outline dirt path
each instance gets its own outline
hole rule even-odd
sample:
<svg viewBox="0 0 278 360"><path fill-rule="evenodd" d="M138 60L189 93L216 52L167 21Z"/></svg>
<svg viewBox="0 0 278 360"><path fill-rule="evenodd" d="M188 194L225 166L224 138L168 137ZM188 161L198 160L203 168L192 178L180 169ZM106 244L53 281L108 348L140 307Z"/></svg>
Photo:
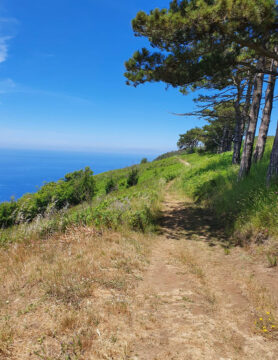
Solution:
<svg viewBox="0 0 278 360"><path fill-rule="evenodd" d="M275 333L263 333L253 324L268 312L275 314L277 307L277 295L264 286L268 280L270 284L277 275L277 271L263 267L253 262L243 250L237 248L228 254L221 245L224 240L219 228L210 215L190 202L186 203L168 190L164 203L163 215L161 221L161 234L153 249L150 264L141 283L137 289L132 311L133 315L132 326L136 340L129 347L128 359L139 360L199 360L203 359L220 360L250 359L255 360L278 359L278 342L275 338Z"/></svg>
<svg viewBox="0 0 278 360"><path fill-rule="evenodd" d="M184 160L180 158L178 158L179 161L186 166L191 166L191 164L185 160Z"/></svg>

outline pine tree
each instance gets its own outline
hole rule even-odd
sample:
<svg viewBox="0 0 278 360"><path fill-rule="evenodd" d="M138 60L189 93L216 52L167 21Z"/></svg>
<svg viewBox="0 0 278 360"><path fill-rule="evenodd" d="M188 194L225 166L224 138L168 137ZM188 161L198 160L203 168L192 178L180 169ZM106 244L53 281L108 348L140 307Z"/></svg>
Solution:
<svg viewBox="0 0 278 360"><path fill-rule="evenodd" d="M148 82L163 82L174 87L180 87L184 92L210 82L212 84L223 78L223 88L232 74L237 71L250 72L256 76L245 141L243 155L240 168L239 179L243 178L250 171L253 148L261 97L263 78L263 74L277 75L276 70L264 68L255 66L259 58L261 63L266 59L278 61L278 55L275 50L275 45L278 41L278 25L277 6L275 0L173 0L168 9L155 9L148 14L140 10L132 24L135 35L145 37L149 40L152 50L143 49L136 52L130 60L126 62L126 70L127 83L135 86ZM240 151L243 132L247 116L239 113L240 106L238 101L237 108L236 143L234 149L233 163L238 163L240 158ZM246 91L246 114L248 111L248 96ZM253 89L250 83L250 94Z"/></svg>
<svg viewBox="0 0 278 360"><path fill-rule="evenodd" d="M249 120L245 139L243 152L240 167L238 178L241 179L248 174L251 168L252 154L257 124L261 101L263 84L264 74L263 72L257 74L255 79L252 103L249 116ZM263 71L265 63L265 60L262 56L258 61L257 65L257 69Z"/></svg>
<svg viewBox="0 0 278 360"><path fill-rule="evenodd" d="M276 79L274 74L269 75L268 84L265 97L265 104L261 123L257 142L255 150L253 156L253 161L256 162L261 160L263 156L265 148L267 137L271 116L273 105L274 92ZM275 72L277 68L277 62L274 60L271 61L270 70Z"/></svg>

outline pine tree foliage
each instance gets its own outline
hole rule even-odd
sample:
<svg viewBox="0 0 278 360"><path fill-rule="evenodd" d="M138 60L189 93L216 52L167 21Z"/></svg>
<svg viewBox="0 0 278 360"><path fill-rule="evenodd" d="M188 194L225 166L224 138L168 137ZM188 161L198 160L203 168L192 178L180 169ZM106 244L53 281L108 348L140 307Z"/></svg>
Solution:
<svg viewBox="0 0 278 360"><path fill-rule="evenodd" d="M127 84L135 86L148 82L163 82L170 86L179 88L182 93L201 88L214 89L219 92L230 90L233 101L235 114L234 129L231 137L234 143L234 150L233 163L240 164L239 180L250 172L253 148L263 90L264 73L272 76L272 83L278 74L276 66L268 66L268 64L278 61L277 47L278 43L278 8L275 0L172 0L168 8L152 10L148 13L140 11L132 22L132 26L136 36L146 38L149 42L150 47L139 50L125 63ZM264 142L267 135L268 127L263 124L259 127L263 129L261 149L264 149ZM243 155L240 159L240 150L244 134L245 139ZM269 103L265 112L271 113L271 104ZM226 131L226 125L222 124L222 132ZM278 173L278 162L277 168L270 173ZM278 144L278 138L273 145ZM267 123L265 115L263 120ZM274 152L278 153L278 147ZM258 158L262 156L263 150Z"/></svg>

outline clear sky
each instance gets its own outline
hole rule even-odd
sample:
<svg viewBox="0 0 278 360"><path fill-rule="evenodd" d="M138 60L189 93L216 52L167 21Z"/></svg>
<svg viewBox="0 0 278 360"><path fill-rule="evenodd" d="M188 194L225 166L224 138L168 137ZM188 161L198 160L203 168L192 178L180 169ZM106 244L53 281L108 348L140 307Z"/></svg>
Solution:
<svg viewBox="0 0 278 360"><path fill-rule="evenodd" d="M139 48L146 44L143 39L134 37L131 27L131 21L138 11L167 6L168 0L43 0L0 0L0 147L111 151L143 151L156 153L175 149L179 134L195 126L200 126L204 124L201 120L172 116L171 112L186 112L194 110L193 95L183 96L175 89L165 90L164 84L147 84L137 88L125 86L124 69L124 62ZM274 120L270 132L274 133ZM273 118L278 114L276 108Z"/></svg>

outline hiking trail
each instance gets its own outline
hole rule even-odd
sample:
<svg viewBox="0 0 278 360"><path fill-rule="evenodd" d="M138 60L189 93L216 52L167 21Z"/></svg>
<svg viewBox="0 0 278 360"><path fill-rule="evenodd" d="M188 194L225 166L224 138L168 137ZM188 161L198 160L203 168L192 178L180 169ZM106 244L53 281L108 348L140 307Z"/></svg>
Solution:
<svg viewBox="0 0 278 360"><path fill-rule="evenodd" d="M149 265L142 280L136 290L132 311L132 329L135 339L129 345L128 359L137 360L200 360L273 359L277 358L278 344L277 340L263 336L255 328L254 322L259 315L259 308L273 310L277 308L278 288L274 292L265 285L273 282L273 277L277 275L277 271L263 267L252 260L244 250L239 248L233 249L230 254L225 254L221 229L208 212L190 201L181 199L176 193L172 192L169 185L166 189L161 220L161 232L154 244Z"/></svg>

